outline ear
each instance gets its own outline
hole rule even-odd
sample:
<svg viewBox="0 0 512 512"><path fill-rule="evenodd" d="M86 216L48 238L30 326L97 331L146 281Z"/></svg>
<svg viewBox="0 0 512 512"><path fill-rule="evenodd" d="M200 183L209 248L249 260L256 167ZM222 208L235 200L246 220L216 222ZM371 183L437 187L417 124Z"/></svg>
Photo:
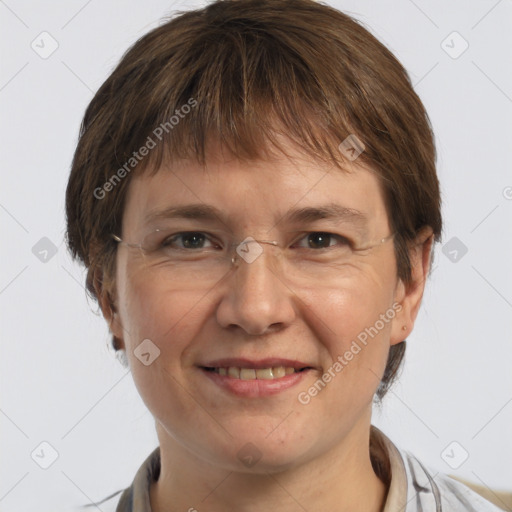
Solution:
<svg viewBox="0 0 512 512"><path fill-rule="evenodd" d="M424 290L427 277L430 269L431 253L434 238L432 230L428 225L420 230L415 240L410 244L408 248L411 267L411 279L410 283L406 284L401 280L398 281L397 288L395 294L395 302L400 304L402 308L398 313L393 320L391 335L391 345L397 344L405 340L412 330L419 310Z"/></svg>
<svg viewBox="0 0 512 512"><path fill-rule="evenodd" d="M116 349L124 349L125 347L122 324L116 309L115 296L113 299L110 289L111 287L105 282L103 270L97 267L93 272L93 286L103 315L109 326L111 332L114 338L114 345Z"/></svg>

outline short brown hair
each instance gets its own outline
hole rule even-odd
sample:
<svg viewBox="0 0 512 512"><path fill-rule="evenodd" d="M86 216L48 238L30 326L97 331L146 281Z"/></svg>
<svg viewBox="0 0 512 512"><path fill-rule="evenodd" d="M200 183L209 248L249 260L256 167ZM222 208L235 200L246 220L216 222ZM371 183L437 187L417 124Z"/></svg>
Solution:
<svg viewBox="0 0 512 512"><path fill-rule="evenodd" d="M408 245L423 226L430 226L439 241L442 225L434 141L428 116L410 81L406 71L389 50L354 19L335 9L311 0L219 0L202 9L181 13L145 35L130 48L90 102L83 120L66 193L67 241L73 257L81 260L87 268L87 290L96 299L98 282L110 298L114 285L116 245L110 234L120 234L126 191L133 173L156 172L161 163L187 157L205 164L207 143L215 138L239 159L262 159L268 146L282 150L276 136L280 130L309 156L342 167L343 159L338 144L354 133L366 148L359 158L376 172L382 184L395 244L398 277L408 284L411 278ZM376 396L382 398L395 377L405 352L405 341L391 347L386 369ZM149 145L150 137L156 145L142 158L135 158L134 151ZM190 107L177 123L172 122L186 104Z"/></svg>

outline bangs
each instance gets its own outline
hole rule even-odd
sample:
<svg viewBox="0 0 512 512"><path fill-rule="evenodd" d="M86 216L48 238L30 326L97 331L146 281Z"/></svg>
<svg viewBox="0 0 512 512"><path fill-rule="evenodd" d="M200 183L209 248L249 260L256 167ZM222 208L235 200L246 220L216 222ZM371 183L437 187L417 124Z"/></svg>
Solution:
<svg viewBox="0 0 512 512"><path fill-rule="evenodd" d="M347 109L340 99L340 88L346 87L347 79L334 70L324 69L319 57L326 40L309 33L310 41L287 36L283 26L273 32L267 26L263 36L257 24L233 20L201 36L196 35L189 43L178 44L173 42L180 39L179 26L174 27L175 35L166 47L147 51L163 27L156 30L143 45L137 44L129 51L116 70L117 82L106 82L97 94L110 104L110 109L99 109L99 116L92 123L108 123L108 128L102 132L110 134L113 159L104 166L102 180L106 181L118 168L133 169L133 174L141 172L156 173L162 164L191 158L204 165L207 159L207 148L212 143L218 143L237 159L244 160L266 159L276 151L287 154L282 141L289 142L308 157L340 166L344 159L337 146L354 131L354 115L350 121L350 98L354 94L347 90ZM111 119L101 119L102 112L110 111ZM136 159L134 152L146 155Z"/></svg>

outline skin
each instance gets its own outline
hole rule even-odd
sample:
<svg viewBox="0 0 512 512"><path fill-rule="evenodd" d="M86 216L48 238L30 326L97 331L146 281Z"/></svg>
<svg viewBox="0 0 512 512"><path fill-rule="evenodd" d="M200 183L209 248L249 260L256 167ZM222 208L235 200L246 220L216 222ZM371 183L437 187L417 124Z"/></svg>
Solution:
<svg viewBox="0 0 512 512"><path fill-rule="evenodd" d="M194 510L213 512L231 510L250 512L270 509L284 512L300 510L379 511L383 506L388 488L372 470L369 454L369 434L373 396L383 374L390 346L404 340L412 329L419 308L430 261L431 231L426 227L411 250L413 280L406 286L397 277L393 242L383 244L340 271L340 277L330 285L311 281L310 286L295 287L272 269L267 253L252 263L233 268L214 288L191 287L180 291L155 268L145 265L138 251L120 245L116 258L115 313L110 315L105 292L98 288L103 311L113 333L123 342L138 391L154 417L161 450L161 475L150 491L152 511ZM288 209L298 206L316 206L333 202L362 211L368 218L367 237L374 241L391 234L379 177L353 161L344 172L306 158L289 145L286 156L277 155L264 161L241 162L215 148L210 153L206 170L191 160L160 169L156 175L131 178L123 219L123 240L140 240L142 217L153 208L201 202L210 204L227 213L228 226L219 226L239 241L247 237L277 241L285 227L277 222ZM198 369L198 363L223 357L280 357L305 361L314 367L299 385L268 397L242 398L223 392ZM403 308L307 406L298 403L297 394L308 389L350 345L359 333L376 322L396 302ZM160 356L147 367L134 356L134 349L147 337L160 348ZM251 469L243 466L236 453L249 442L258 448L261 458ZM335 224L317 220L307 231L336 232ZM196 229L209 232L195 220Z"/></svg>

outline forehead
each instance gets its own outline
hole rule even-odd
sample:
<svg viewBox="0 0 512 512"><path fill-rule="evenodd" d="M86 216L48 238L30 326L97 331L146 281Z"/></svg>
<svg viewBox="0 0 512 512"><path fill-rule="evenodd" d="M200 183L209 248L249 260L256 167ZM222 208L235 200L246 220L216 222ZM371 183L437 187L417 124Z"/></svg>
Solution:
<svg viewBox="0 0 512 512"><path fill-rule="evenodd" d="M312 222L321 218L353 223L360 227L387 228L387 216L384 197L380 179L371 169L349 161L342 170L333 164L322 163L301 155L275 156L269 159L253 161L243 161L216 152L203 166L191 159L164 165L155 173L133 176L128 189L123 218L123 232L148 228L167 218L197 219L206 222L216 222L249 227L258 223L277 224Z"/></svg>

